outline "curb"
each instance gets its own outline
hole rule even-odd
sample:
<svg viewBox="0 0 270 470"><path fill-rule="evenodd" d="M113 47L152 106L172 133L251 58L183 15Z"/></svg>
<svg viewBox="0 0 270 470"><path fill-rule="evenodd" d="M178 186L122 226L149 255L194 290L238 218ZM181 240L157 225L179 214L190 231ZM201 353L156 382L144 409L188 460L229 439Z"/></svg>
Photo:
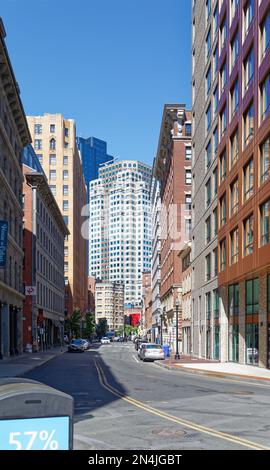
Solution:
<svg viewBox="0 0 270 470"><path fill-rule="evenodd" d="M161 364L163 363L155 362L155 364L168 370L174 370L194 374L203 375L222 378L234 377L238 378L263 381L270 382L270 378L258 376L243 375L239 374L231 373L220 372L190 368L186 368L180 365L181 366L175 366L165 365Z"/></svg>

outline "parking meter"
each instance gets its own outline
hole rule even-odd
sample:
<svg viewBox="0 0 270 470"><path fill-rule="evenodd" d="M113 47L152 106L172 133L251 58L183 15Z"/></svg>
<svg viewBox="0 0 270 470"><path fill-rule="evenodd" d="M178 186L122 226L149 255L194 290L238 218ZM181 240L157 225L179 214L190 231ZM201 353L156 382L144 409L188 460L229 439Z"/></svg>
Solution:
<svg viewBox="0 0 270 470"><path fill-rule="evenodd" d="M73 446L73 397L51 387L29 379L13 378L6 378L0 379L0 450L71 450Z"/></svg>

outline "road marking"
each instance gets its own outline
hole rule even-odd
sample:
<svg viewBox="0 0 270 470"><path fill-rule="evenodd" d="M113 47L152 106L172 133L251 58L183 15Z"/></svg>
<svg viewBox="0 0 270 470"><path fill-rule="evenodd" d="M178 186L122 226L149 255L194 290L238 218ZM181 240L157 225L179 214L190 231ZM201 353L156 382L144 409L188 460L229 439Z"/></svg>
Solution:
<svg viewBox="0 0 270 470"><path fill-rule="evenodd" d="M132 356L137 363L139 363L139 361L134 354L133 356Z"/></svg>
<svg viewBox="0 0 270 470"><path fill-rule="evenodd" d="M138 400L128 396L122 393L113 387L108 383L107 379L103 370L99 363L95 359L95 365L98 375L100 383L102 386L116 396L129 403L143 410L177 424L179 424L184 427L192 429L205 434L241 445L248 448L256 450L270 450L270 448L258 443L241 438L227 433L221 432L211 428L197 424L187 420L180 418L158 409L145 404Z"/></svg>

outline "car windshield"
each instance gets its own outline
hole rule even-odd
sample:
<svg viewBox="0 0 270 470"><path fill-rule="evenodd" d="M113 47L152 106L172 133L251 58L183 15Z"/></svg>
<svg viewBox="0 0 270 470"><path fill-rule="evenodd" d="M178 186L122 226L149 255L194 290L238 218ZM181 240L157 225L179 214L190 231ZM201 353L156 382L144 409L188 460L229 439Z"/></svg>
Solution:
<svg viewBox="0 0 270 470"><path fill-rule="evenodd" d="M162 349L161 346L157 345L149 344L148 346L148 344L144 346L148 349Z"/></svg>
<svg viewBox="0 0 270 470"><path fill-rule="evenodd" d="M72 344L81 344L82 342L83 341L78 339L76 340L72 340Z"/></svg>

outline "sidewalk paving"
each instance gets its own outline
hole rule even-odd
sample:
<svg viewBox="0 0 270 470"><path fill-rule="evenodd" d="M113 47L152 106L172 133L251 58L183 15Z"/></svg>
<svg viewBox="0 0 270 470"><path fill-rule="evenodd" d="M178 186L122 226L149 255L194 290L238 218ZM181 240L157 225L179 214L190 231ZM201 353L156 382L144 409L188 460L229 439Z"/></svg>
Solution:
<svg viewBox="0 0 270 470"><path fill-rule="evenodd" d="M250 365L234 363L222 363L215 361L204 359L194 358L190 356L181 356L181 360L176 360L173 358L169 358L162 361L155 362L160 366L168 369L181 370L179 369L185 370L188 372L207 375L224 377L225 376L230 376L260 380L270 381L270 370Z"/></svg>
<svg viewBox="0 0 270 470"><path fill-rule="evenodd" d="M16 377L21 376L25 374L35 368L62 354L67 351L67 347L63 345L63 348L59 347L49 349L43 352L40 351L35 353L24 353L23 355L14 357L6 358L0 360L0 378L7 377Z"/></svg>

